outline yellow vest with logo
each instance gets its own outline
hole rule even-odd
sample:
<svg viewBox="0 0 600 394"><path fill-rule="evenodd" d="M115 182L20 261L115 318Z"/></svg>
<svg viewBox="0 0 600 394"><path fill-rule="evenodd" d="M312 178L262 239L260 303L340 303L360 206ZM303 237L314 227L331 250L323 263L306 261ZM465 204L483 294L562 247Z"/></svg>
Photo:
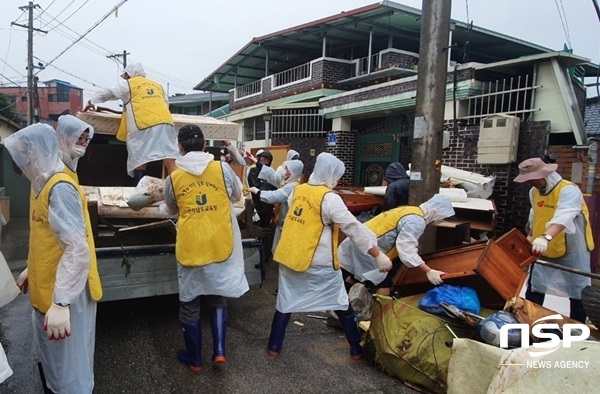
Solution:
<svg viewBox="0 0 600 394"><path fill-rule="evenodd" d="M533 199L534 219L532 229L533 240L546 232L546 224L550 222L556 210L561 190L568 185L572 185L570 181L562 180L546 195L542 195L537 188L533 188ZM548 244L548 248L543 255L550 258L556 258L564 256L567 250L566 239L566 235L563 231L555 237ZM588 251L593 250L594 244L589 217L589 213L586 202L583 200L581 209L584 217L585 235Z"/></svg>
<svg viewBox="0 0 600 394"><path fill-rule="evenodd" d="M421 217L425 217L422 211L419 207L409 206L402 206L386 211L366 222L364 225L374 232L378 239L390 231L396 231L398 222L407 215L417 215ZM386 255L391 259L398 257L398 252L394 243L389 251L385 251Z"/></svg>
<svg viewBox="0 0 600 394"><path fill-rule="evenodd" d="M127 80L129 87L131 108L134 121L138 130L143 130L161 124L166 124L175 125L172 116L165 101L165 97L162 85L145 77L134 77ZM124 111L122 115L118 132L116 138L122 141L127 141L126 111Z"/></svg>
<svg viewBox="0 0 600 394"><path fill-rule="evenodd" d="M34 206L30 211L30 240L28 262L28 276L31 302L33 307L42 313L46 313L52 302L57 270L63 251L58 241L52 233L48 219L49 213L49 200L51 191L56 184L63 182L73 185L79 194L83 208L83 216L85 221L87 240L90 252L90 267L88 277L89 287L92 298L97 301L102 298L102 289L97 267L94 240L84 193L67 173L60 172L53 175L46 183L38 195L33 201Z"/></svg>
<svg viewBox="0 0 600 394"><path fill-rule="evenodd" d="M283 209L281 207L281 203L276 203L275 205L274 212L279 222L285 221L285 217L283 213ZM295 184L297 187L300 183L297 181L291 181L293 182L289 182L289 184ZM278 207L278 211L277 209Z"/></svg>
<svg viewBox="0 0 600 394"><path fill-rule="evenodd" d="M306 184L300 184L294 190L292 200L284 223L280 240L275 251L273 259L278 262L297 272L306 272L310 266L325 227L321 217L322 203L326 194L333 191L325 186L317 186ZM334 226L332 234L332 259L335 270L340 268L336 253L338 238L337 226Z"/></svg>
<svg viewBox="0 0 600 394"><path fill-rule="evenodd" d="M176 257L179 263L185 266L199 266L226 261L231 256L234 244L230 200L228 195L221 163L215 161L210 163L200 176L194 175L179 169L175 170L171 175L174 193L179 210L179 218L176 245Z"/></svg>

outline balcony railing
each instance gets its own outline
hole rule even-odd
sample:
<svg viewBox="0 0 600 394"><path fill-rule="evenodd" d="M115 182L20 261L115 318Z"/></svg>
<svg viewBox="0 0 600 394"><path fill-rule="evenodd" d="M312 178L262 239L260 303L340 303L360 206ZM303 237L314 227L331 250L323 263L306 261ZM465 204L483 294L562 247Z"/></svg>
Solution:
<svg viewBox="0 0 600 394"><path fill-rule="evenodd" d="M262 93L262 81L258 80L242 86L235 89L235 99L239 99L247 97L254 95L258 95Z"/></svg>
<svg viewBox="0 0 600 394"><path fill-rule="evenodd" d="M380 59L380 55L381 54L377 53L370 56L358 59L356 63L356 76L363 75L376 70L379 66ZM369 59L371 64L369 69Z"/></svg>
<svg viewBox="0 0 600 394"><path fill-rule="evenodd" d="M307 61L307 63L279 73L273 75L273 88L279 87L294 83L311 78L311 63Z"/></svg>

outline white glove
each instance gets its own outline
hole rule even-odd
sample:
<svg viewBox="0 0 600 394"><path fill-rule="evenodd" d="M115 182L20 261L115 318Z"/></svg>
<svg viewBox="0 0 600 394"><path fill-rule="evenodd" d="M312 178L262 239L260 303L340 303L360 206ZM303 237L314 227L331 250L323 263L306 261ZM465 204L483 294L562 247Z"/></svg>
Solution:
<svg viewBox="0 0 600 394"><path fill-rule="evenodd" d="M432 284L436 286L442 284L443 280L441 279L441 275L443 275L446 273L438 270L430 269L426 274L427 280Z"/></svg>
<svg viewBox="0 0 600 394"><path fill-rule="evenodd" d="M22 271L18 278L17 282L17 286L21 291L24 294L26 294L28 290L28 268L26 268L26 269Z"/></svg>
<svg viewBox="0 0 600 394"><path fill-rule="evenodd" d="M537 237L533 242L532 253L537 254L542 254L547 250L548 246L548 242L545 238L541 237Z"/></svg>
<svg viewBox="0 0 600 394"><path fill-rule="evenodd" d="M67 338L71 335L70 320L70 311L69 306L61 306L53 303L45 315L45 323L44 328L47 332L48 336L50 340L58 340Z"/></svg>
<svg viewBox="0 0 600 394"><path fill-rule="evenodd" d="M386 254L382 253L381 253L376 257L375 258L375 262L376 262L380 272L389 272L392 268L392 264L389 258Z"/></svg>
<svg viewBox="0 0 600 394"><path fill-rule="evenodd" d="M249 187L248 190L249 191L253 194L257 194L259 191L260 190L256 187Z"/></svg>

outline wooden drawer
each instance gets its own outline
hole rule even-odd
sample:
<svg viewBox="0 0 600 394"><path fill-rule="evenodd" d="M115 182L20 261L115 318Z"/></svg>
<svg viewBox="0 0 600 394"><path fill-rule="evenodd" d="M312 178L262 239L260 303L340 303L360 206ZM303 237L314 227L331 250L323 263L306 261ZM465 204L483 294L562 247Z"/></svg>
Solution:
<svg viewBox="0 0 600 394"><path fill-rule="evenodd" d="M493 309L503 309L506 300L518 295L526 278L525 268L536 260L536 256L531 254L531 245L518 229L513 229L506 234L496 240L471 244L421 256L430 268L446 272L443 278L445 284L473 287L480 298L482 306ZM425 292L433 288L422 271L403 266L396 275L393 282L402 296L408 296Z"/></svg>

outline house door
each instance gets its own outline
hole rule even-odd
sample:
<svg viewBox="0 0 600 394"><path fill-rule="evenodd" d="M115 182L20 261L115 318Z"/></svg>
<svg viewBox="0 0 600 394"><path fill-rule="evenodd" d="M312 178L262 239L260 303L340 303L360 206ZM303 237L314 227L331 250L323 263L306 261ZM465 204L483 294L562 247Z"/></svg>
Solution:
<svg viewBox="0 0 600 394"><path fill-rule="evenodd" d="M357 139L356 150L354 178L354 184L361 186L378 186L382 185L386 169L389 164L399 160L400 156L400 133L386 133L384 134L373 134L359 135Z"/></svg>

